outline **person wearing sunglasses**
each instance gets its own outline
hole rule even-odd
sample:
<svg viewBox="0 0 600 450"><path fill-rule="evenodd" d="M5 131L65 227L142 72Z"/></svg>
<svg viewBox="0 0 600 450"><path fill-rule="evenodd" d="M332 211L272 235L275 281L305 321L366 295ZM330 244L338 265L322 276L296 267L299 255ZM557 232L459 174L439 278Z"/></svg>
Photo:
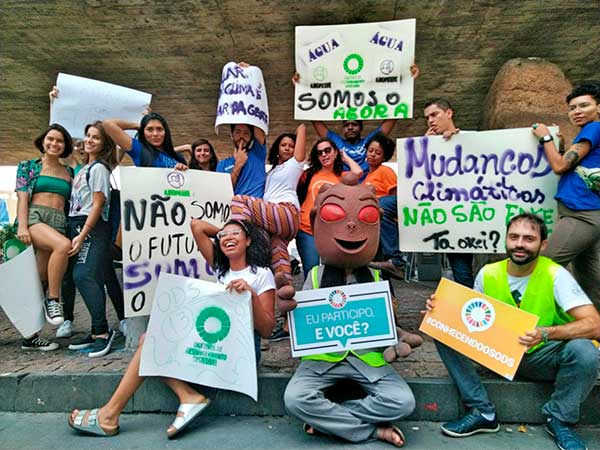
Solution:
<svg viewBox="0 0 600 450"><path fill-rule="evenodd" d="M321 137L315 143L311 150L309 157L309 166L305 171L299 182L297 192L301 206L300 211L300 229L296 237L296 243L301 261L305 279L311 268L319 265L320 259L314 243L310 218L311 211L320 188L324 185L338 184L342 175L344 163L350 168L350 172L360 177L364 173L359 164L349 157L344 152L339 150L335 143L329 137Z"/></svg>

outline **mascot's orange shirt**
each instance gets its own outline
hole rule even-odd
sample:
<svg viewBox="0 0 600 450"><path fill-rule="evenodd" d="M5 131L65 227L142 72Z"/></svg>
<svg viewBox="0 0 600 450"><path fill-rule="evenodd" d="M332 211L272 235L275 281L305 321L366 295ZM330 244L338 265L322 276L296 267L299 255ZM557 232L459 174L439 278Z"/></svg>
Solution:
<svg viewBox="0 0 600 450"><path fill-rule="evenodd" d="M320 171L314 174L310 182L306 197L301 207L300 218L300 230L308 234L312 234L312 230L310 222L310 212L314 205L315 199L321 187L326 184L335 184L339 183L341 177L332 172Z"/></svg>
<svg viewBox="0 0 600 450"><path fill-rule="evenodd" d="M397 187L397 176L393 169L382 164L374 172L369 172L362 184L372 185L376 190L376 196L379 197L390 195L390 191Z"/></svg>

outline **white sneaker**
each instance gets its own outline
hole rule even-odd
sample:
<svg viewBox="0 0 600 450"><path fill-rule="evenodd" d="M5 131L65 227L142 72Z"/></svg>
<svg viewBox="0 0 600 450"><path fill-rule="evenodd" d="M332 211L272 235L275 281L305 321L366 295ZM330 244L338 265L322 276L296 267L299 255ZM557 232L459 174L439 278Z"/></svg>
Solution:
<svg viewBox="0 0 600 450"><path fill-rule="evenodd" d="M124 319L120 321L119 326L119 331L125 336L127 335L128 323L128 319Z"/></svg>
<svg viewBox="0 0 600 450"><path fill-rule="evenodd" d="M68 320L65 320L62 325L61 324L57 330L56 335L57 338L67 338L72 337L73 333L73 326L72 321Z"/></svg>

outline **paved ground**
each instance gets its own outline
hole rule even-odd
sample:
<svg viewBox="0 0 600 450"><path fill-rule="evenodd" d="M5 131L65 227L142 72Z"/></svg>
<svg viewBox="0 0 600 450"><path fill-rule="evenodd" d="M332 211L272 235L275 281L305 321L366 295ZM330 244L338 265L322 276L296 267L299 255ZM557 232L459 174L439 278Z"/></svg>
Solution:
<svg viewBox="0 0 600 450"><path fill-rule="evenodd" d="M67 414L30 414L0 413L0 449L40 450L62 448L85 450L120 449L181 449L228 450L241 449L298 450L311 448L348 450L352 449L377 450L393 449L391 445L377 441L363 444L359 446L327 437L313 437L302 433L300 422L286 417L202 417L177 439L172 441L167 440L165 432L173 417L167 415L149 414L123 415L121 422L121 434L108 438L97 438L80 435L67 426ZM518 431L518 425L504 424L498 434L478 435L462 439L452 439L440 434L439 423L425 422L400 422L400 426L406 436L405 449L489 450L527 449L532 450L545 450L557 448L541 426L527 426L522 433ZM578 431L591 449L600 446L600 428L582 426Z"/></svg>
<svg viewBox="0 0 600 450"><path fill-rule="evenodd" d="M72 339L57 339L61 346L59 350L51 352L25 352L20 349L21 336L0 309L0 351L2 355L2 362L0 366L0 373L29 373L42 372L75 373L124 371L132 353L124 350L124 336L119 336L115 341L113 351L103 358L89 359L85 353L67 350L68 344L88 332L90 325L89 315L79 295L76 300L74 327L77 333ZM393 286L401 308L401 326L412 331L417 330L421 319L420 311L427 296L433 291L435 283L429 283L394 281ZM425 344L412 355L399 363L395 364L398 371L405 377L436 377L445 376L446 372L436 352L431 340L426 340ZM288 340L272 344L271 350L263 353L260 371L271 372L293 372L298 361L291 358ZM110 302L106 301L110 327L118 328L118 321ZM54 339L54 330L46 326L41 334L45 338Z"/></svg>

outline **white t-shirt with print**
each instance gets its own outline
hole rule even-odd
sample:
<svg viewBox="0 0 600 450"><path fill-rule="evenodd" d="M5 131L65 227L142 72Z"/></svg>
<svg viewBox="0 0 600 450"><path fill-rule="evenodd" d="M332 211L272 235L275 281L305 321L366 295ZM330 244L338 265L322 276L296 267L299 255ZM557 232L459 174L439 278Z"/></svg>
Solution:
<svg viewBox="0 0 600 450"><path fill-rule="evenodd" d="M565 312L580 306L592 304L592 303L573 277L564 267L560 267L557 271L554 281L553 291L556 302L561 309ZM524 277L515 277L508 274L509 288L515 302L519 303L524 293L530 278L531 274ZM477 275L473 289L484 294L483 272L482 268Z"/></svg>
<svg viewBox="0 0 600 450"><path fill-rule="evenodd" d="M259 267L255 267L256 273L253 273L251 267L249 266L244 269L239 271L229 270L221 277L219 277L218 282L226 285L233 280L242 279L247 282L254 291L259 295L271 289L275 289L275 284L274 277L270 269Z"/></svg>
<svg viewBox="0 0 600 450"><path fill-rule="evenodd" d="M296 190L300 178L304 170L304 162L299 162L293 157L282 164L276 166L268 172L265 187L265 192L263 197L264 201L275 203L292 203L299 209L300 207Z"/></svg>
<svg viewBox="0 0 600 450"><path fill-rule="evenodd" d="M111 188L110 181L110 173L106 166L100 163L90 164L84 166L78 173L73 181L71 193L69 216L88 216L91 211L93 203L93 192L102 192L106 198L102 212L102 220L108 221L110 192ZM91 167L88 184L87 174Z"/></svg>

